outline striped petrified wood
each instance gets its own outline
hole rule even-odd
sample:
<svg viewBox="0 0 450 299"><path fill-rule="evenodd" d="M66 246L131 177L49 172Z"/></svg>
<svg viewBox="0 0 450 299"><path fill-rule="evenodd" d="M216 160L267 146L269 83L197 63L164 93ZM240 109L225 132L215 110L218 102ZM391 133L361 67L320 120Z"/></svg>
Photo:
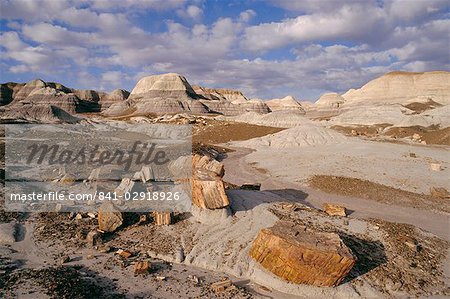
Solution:
<svg viewBox="0 0 450 299"><path fill-rule="evenodd" d="M316 286L335 286L339 284L350 271L356 261L356 257L352 253L350 249L343 243L338 235L334 233L325 233L312 231L291 222L279 221L273 227L262 229L253 243L249 253L251 257L262 265L263 267L279 277L290 282L298 284L308 284Z"/></svg>
<svg viewBox="0 0 450 299"><path fill-rule="evenodd" d="M194 205L203 209L217 209L224 208L230 205L229 200L225 192L225 187L222 179L224 172L223 164L211 158L204 156L194 155L192 159L193 167L193 176L191 181L192 185L192 201Z"/></svg>

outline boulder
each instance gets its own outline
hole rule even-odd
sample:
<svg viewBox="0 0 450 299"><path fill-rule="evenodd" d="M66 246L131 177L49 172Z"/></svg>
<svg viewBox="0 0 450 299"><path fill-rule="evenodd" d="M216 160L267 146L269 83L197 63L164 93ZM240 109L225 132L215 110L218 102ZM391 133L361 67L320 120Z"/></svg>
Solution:
<svg viewBox="0 0 450 299"><path fill-rule="evenodd" d="M323 206L324 211L329 215L332 216L340 216L345 217L347 216L347 212L345 207L338 205L329 203L325 203Z"/></svg>
<svg viewBox="0 0 450 299"><path fill-rule="evenodd" d="M112 232L122 225L123 219L121 211L114 206L111 202L105 202L99 207L98 216L99 230L107 232Z"/></svg>
<svg viewBox="0 0 450 299"><path fill-rule="evenodd" d="M250 256L263 267L279 277L287 281L298 284L308 284L316 286L335 286L339 284L350 271L356 261L356 257L352 253L350 249L345 245L337 234L333 233L325 233L312 231L291 222L279 221L273 227L262 229L253 243L249 253Z"/></svg>

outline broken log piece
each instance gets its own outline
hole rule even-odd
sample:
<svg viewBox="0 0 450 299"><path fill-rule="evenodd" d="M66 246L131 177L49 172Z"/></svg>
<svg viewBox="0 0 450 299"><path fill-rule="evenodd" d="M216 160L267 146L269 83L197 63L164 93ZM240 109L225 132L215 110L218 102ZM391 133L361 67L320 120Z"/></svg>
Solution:
<svg viewBox="0 0 450 299"><path fill-rule="evenodd" d="M250 250L249 255L263 267L282 279L297 284L307 284L317 286L335 286L339 284L350 271L356 261L356 257L352 253L350 249L343 243L338 235L334 233L325 233L308 230L304 227L291 222L279 221L273 227L262 229L254 241Z"/></svg>
<svg viewBox="0 0 450 299"><path fill-rule="evenodd" d="M134 265L134 273L135 275L146 274L148 273L151 267L150 263L147 261L139 261L141 262L136 262Z"/></svg>
<svg viewBox="0 0 450 299"><path fill-rule="evenodd" d="M325 203L323 206L324 211L329 215L332 216L339 216L346 217L347 215L347 211L345 207L344 206L336 205L338 204Z"/></svg>
<svg viewBox="0 0 450 299"><path fill-rule="evenodd" d="M223 292L229 287L233 284L232 283L230 279L226 278L226 279L211 284L211 288L214 292L218 293Z"/></svg>
<svg viewBox="0 0 450 299"><path fill-rule="evenodd" d="M159 212L155 211L153 214L155 224L158 225L168 225L172 224L172 213L170 212Z"/></svg>

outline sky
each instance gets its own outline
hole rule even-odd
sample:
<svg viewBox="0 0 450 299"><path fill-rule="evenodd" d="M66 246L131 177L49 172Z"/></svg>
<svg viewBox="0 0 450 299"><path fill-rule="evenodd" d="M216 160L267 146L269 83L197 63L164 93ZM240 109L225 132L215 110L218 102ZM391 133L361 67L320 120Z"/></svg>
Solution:
<svg viewBox="0 0 450 299"><path fill-rule="evenodd" d="M356 88L387 72L398 70L419 72L437 70L450 70L450 2L446 0L372 0L350 1L328 0L228 0L81 0L17 1L0 0L0 82L26 82L36 78L61 83L69 87L110 91L117 88L131 90L140 78L150 75L172 72L185 76L190 83L210 87L221 87L241 90L249 98L271 99L291 95L300 100L315 100L325 92L344 92L351 88Z"/></svg>

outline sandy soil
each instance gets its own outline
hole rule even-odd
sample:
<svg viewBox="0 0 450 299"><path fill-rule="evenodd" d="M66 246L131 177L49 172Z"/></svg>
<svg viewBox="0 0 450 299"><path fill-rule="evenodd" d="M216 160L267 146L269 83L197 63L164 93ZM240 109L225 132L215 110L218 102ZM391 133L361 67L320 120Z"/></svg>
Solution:
<svg viewBox="0 0 450 299"><path fill-rule="evenodd" d="M226 142L240 140L246 140L257 137L263 136L284 130L282 128L278 128L242 123L229 122L223 121L205 120L204 124L195 125L193 131L193 141L198 143L211 144L225 143Z"/></svg>

